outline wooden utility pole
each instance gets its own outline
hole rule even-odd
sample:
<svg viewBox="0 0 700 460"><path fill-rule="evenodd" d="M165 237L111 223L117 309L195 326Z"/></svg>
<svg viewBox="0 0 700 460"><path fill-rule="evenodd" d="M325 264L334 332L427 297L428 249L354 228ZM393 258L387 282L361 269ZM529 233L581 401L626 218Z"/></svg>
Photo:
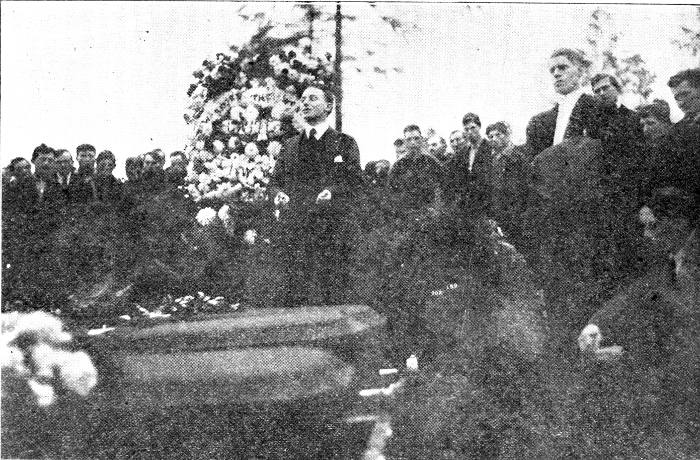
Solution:
<svg viewBox="0 0 700 460"><path fill-rule="evenodd" d="M337 132L342 132L342 97L343 95L342 86L342 22L341 3L337 2L336 6L335 23L335 58L334 67L336 95L336 111L335 122Z"/></svg>

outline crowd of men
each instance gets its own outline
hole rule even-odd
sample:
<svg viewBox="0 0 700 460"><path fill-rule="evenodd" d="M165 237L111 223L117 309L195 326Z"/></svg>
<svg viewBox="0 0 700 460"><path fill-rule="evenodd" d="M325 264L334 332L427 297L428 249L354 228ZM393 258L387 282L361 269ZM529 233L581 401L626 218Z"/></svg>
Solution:
<svg viewBox="0 0 700 460"><path fill-rule="evenodd" d="M56 149L41 143L32 153L31 163L21 156L13 159L3 171L3 209L10 217L15 211L26 212L37 206L61 206L76 203L84 204L94 201L114 204L141 191L164 189L169 186L181 185L186 175L189 160L186 154L180 151L170 153L170 166L165 168L165 153L158 149L127 159L125 165L127 180L123 182L114 176L116 161L115 155L109 150L102 151L98 154L94 146L87 144L79 145L75 151L75 159L68 149ZM77 158L77 170L74 166ZM35 169L32 174L32 163Z"/></svg>
<svg viewBox="0 0 700 460"><path fill-rule="evenodd" d="M546 232L572 232L570 227L554 228L553 222L584 227L595 220L597 227L580 232L581 239L569 238L569 246L575 244L603 259L613 252L607 265L595 260L583 271L594 272L626 271L622 266L636 259L628 234L641 234L643 226L651 227L669 208L693 225L697 222L700 191L700 68L685 70L673 76L667 83L685 117L673 125L668 102L657 100L632 110L619 103L623 86L612 74L596 74L590 81L592 96L582 85L590 62L578 50L558 49L550 56L550 71L559 101L553 109L533 116L527 127L525 145L514 145L509 124L500 120L483 128L479 115L468 112L462 119L462 130L452 131L448 143L435 132L424 133L418 125L409 125L394 143L397 158L393 166L386 160L368 162L364 169L364 190L397 213L446 205L465 220L493 219L532 265L551 263L558 255L542 253L543 248L563 254L567 243L556 235L545 238ZM98 153L91 144L76 147L77 171L71 151L40 145L32 153L33 175L28 160L16 157L3 172L3 221L18 211L77 203L129 201L128 197L179 186L187 173L189 158L181 151L172 152L167 170L162 149L125 160L126 182L114 178L115 156L107 150ZM335 153L315 156L329 161L313 168L325 189L313 190L300 201L317 205L352 196L344 191L358 188L359 158L356 145L327 127L326 115L332 111L332 98L320 89L314 99L304 105L302 113L313 130L303 131L284 151L272 177L270 199L277 207L289 203L289 194L309 172L310 163L297 153L299 142L326 135L334 138L330 146L322 145ZM603 190L604 200L555 203L558 198L577 194L562 188L589 174L593 170ZM608 248L595 242L609 238ZM582 143L581 139L595 140L598 144ZM593 206L596 212L580 210ZM327 185L337 182L343 187Z"/></svg>
<svg viewBox="0 0 700 460"><path fill-rule="evenodd" d="M514 145L509 122L497 121L483 129L480 117L474 113L467 113L462 120L463 129L453 131L449 137L449 148L444 138L431 129L424 133L418 125L407 125L402 136L394 141L396 160L393 165L387 160L369 161L364 168L366 181L371 188L388 186L390 190L411 194L406 203L419 207L433 201L438 190L444 198L460 196L471 203L470 212L488 212L507 228L505 216L509 210L504 200L525 199L529 167L540 152L574 135L574 127L570 133L564 126L554 139L551 125L547 128L550 132L540 133L541 116L553 118L551 111L533 117L527 128L527 139L524 145ZM669 102L659 99L643 104L632 110L621 103L622 87L617 78L608 74L597 74L591 80L592 96L584 93L582 88L576 88L574 102L581 101L577 106L588 104L589 121L596 131L584 129L586 134L602 139L613 134L624 134L628 145L617 143L611 154L626 155L627 171L636 175L618 178L630 186L639 210L648 202L654 189L673 186L691 198L697 197L697 151L694 144L687 144L687 154L678 153L678 146L685 144L698 124L700 69L690 69L675 76L668 82L686 116L676 124L671 122ZM564 120L556 125L558 131L569 120ZM620 152L624 148L631 152Z"/></svg>
<svg viewBox="0 0 700 460"><path fill-rule="evenodd" d="M533 267L546 294L548 307L569 339L615 291L650 267L649 240L659 247L666 261L679 249L678 244L660 244L661 240L680 242L698 225L700 211L700 67L681 71L667 82L684 117L676 123L671 123L669 103L658 99L632 110L621 103L622 85L614 75L600 73L590 79L590 92L583 85L590 64L579 50L557 49L550 57L550 71L559 100L555 107L532 117L527 127L525 145L513 145L509 123L500 120L483 128L479 115L468 112L462 119L463 129L451 132L448 143L432 130L425 134L418 125L409 125L395 142L396 160L393 165L383 160L368 163L363 171L369 188L390 199L392 209L447 206L456 218L493 220Z"/></svg>

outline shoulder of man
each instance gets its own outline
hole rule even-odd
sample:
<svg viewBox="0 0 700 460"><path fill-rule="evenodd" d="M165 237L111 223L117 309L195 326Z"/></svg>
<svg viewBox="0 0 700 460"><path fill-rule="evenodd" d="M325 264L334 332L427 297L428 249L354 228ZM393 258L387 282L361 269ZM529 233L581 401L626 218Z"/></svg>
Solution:
<svg viewBox="0 0 700 460"><path fill-rule="evenodd" d="M556 106L538 113L532 116L528 124L536 124L541 123L549 119L556 119L555 114L557 110Z"/></svg>

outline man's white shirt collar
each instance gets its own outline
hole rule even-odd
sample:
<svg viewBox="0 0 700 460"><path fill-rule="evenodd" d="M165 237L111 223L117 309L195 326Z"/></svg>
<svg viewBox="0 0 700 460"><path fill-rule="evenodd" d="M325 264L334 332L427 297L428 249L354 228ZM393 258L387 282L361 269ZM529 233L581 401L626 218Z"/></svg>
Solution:
<svg viewBox="0 0 700 460"><path fill-rule="evenodd" d="M554 139L553 143L554 145L558 144L564 140L564 137L571 115L576 104L579 99L585 92L583 88L579 88L573 91L568 94L559 96L558 103L558 108Z"/></svg>
<svg viewBox="0 0 700 460"><path fill-rule="evenodd" d="M318 141L323 135L330 127L328 120L324 120L316 125L312 125L306 124L304 128L307 138L309 138L311 129L316 129L315 137Z"/></svg>

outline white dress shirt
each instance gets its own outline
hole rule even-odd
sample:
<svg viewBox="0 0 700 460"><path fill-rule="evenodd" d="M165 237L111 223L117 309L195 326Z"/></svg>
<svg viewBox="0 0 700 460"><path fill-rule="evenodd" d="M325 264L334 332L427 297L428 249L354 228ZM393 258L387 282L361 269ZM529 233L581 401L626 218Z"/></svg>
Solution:
<svg viewBox="0 0 700 460"><path fill-rule="evenodd" d="M566 95L562 95L559 100L557 117L553 145L558 144L564 140L564 136L573 110L577 102L582 95L585 93L582 87Z"/></svg>
<svg viewBox="0 0 700 460"><path fill-rule="evenodd" d="M475 157L484 140L482 137L477 144L472 144L470 142L469 160L468 167L469 172L472 172L474 161L475 163Z"/></svg>
<svg viewBox="0 0 700 460"><path fill-rule="evenodd" d="M327 119L315 125L306 124L304 128L307 138L309 138L311 129L316 129L315 137L318 141L323 135L330 127L328 120Z"/></svg>

